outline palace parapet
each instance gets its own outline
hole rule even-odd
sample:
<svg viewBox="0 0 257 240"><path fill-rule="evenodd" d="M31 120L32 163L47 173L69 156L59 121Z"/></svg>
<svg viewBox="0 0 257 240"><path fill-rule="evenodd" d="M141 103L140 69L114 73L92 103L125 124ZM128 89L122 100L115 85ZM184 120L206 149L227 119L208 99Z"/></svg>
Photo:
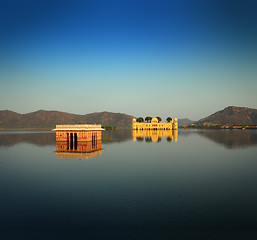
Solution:
<svg viewBox="0 0 257 240"><path fill-rule="evenodd" d="M133 118L132 122L132 126L133 130L177 130L178 128L178 122L177 118L172 119L170 122L159 122L157 118L152 118L151 122L137 122L135 118Z"/></svg>

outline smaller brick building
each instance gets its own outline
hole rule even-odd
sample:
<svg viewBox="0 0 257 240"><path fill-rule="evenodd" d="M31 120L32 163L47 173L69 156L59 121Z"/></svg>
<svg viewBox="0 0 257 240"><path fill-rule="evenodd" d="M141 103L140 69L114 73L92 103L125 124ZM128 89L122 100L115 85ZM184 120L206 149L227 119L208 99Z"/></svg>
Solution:
<svg viewBox="0 0 257 240"><path fill-rule="evenodd" d="M66 142L72 142L85 141L83 142L101 140L101 131L104 130L101 126L102 125L92 124L76 124L72 125L56 125L56 128L51 131L56 131L56 140L57 142L61 141Z"/></svg>

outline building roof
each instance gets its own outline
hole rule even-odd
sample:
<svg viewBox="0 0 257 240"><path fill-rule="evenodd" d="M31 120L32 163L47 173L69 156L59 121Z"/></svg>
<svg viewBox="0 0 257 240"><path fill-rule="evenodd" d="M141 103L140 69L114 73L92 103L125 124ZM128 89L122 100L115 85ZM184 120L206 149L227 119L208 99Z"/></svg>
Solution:
<svg viewBox="0 0 257 240"><path fill-rule="evenodd" d="M100 131L104 130L106 129L104 129L100 127L101 128L57 128L50 130L53 131L94 131L98 130L96 131L102 130Z"/></svg>

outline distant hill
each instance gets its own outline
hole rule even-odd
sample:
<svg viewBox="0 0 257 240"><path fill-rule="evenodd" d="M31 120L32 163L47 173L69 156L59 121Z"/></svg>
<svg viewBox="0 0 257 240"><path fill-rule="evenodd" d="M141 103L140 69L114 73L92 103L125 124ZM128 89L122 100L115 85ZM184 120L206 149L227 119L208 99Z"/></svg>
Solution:
<svg viewBox="0 0 257 240"><path fill-rule="evenodd" d="M0 127L55 127L56 124L69 124L88 123L92 123L100 124L104 126L116 126L120 127L123 126L131 126L132 122L133 116L128 115L120 113L104 112L92 113L84 115L79 115L56 111L49 111L41 110L34 112L26 114L20 114L12 111L6 110L2 110L0 113Z"/></svg>
<svg viewBox="0 0 257 240"><path fill-rule="evenodd" d="M213 114L207 117L203 118L196 122L195 123L195 124L200 125L217 125L215 124L222 125L257 125L257 109L253 109L244 107L240 107L230 106L224 109Z"/></svg>
<svg viewBox="0 0 257 240"><path fill-rule="evenodd" d="M55 127L56 124L74 124L83 123L100 124L104 126L115 126L120 127L131 126L132 122L133 116L121 113L106 112L99 112L82 115L66 113L66 112L40 110L35 112L24 114L17 113L9 110L2 110L0 113L0 128L11 127ZM257 109L253 109L244 107L229 106L224 109L213 114L207 117L203 118L198 121L194 122L188 119L178 119L179 125L189 125L193 123L197 125L257 125Z"/></svg>
<svg viewBox="0 0 257 240"><path fill-rule="evenodd" d="M195 122L195 121L190 120L187 118L183 118L185 119L178 119L178 124L179 126L184 125L189 125Z"/></svg>

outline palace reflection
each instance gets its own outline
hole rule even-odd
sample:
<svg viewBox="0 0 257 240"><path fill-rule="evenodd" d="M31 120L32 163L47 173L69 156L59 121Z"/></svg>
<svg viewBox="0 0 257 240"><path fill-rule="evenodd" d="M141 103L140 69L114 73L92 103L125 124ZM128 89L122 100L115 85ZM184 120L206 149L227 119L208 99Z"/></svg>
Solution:
<svg viewBox="0 0 257 240"><path fill-rule="evenodd" d="M73 141L67 142L56 142L56 157L59 158L73 158L86 159L99 156L102 154L101 140L97 140L99 141L78 142L80 141L71 142Z"/></svg>
<svg viewBox="0 0 257 240"><path fill-rule="evenodd" d="M173 141L177 142L178 136L178 130L132 130L132 135L133 141L141 141L145 140L147 142L157 142L161 141L162 138L166 138L169 143L169 141Z"/></svg>

